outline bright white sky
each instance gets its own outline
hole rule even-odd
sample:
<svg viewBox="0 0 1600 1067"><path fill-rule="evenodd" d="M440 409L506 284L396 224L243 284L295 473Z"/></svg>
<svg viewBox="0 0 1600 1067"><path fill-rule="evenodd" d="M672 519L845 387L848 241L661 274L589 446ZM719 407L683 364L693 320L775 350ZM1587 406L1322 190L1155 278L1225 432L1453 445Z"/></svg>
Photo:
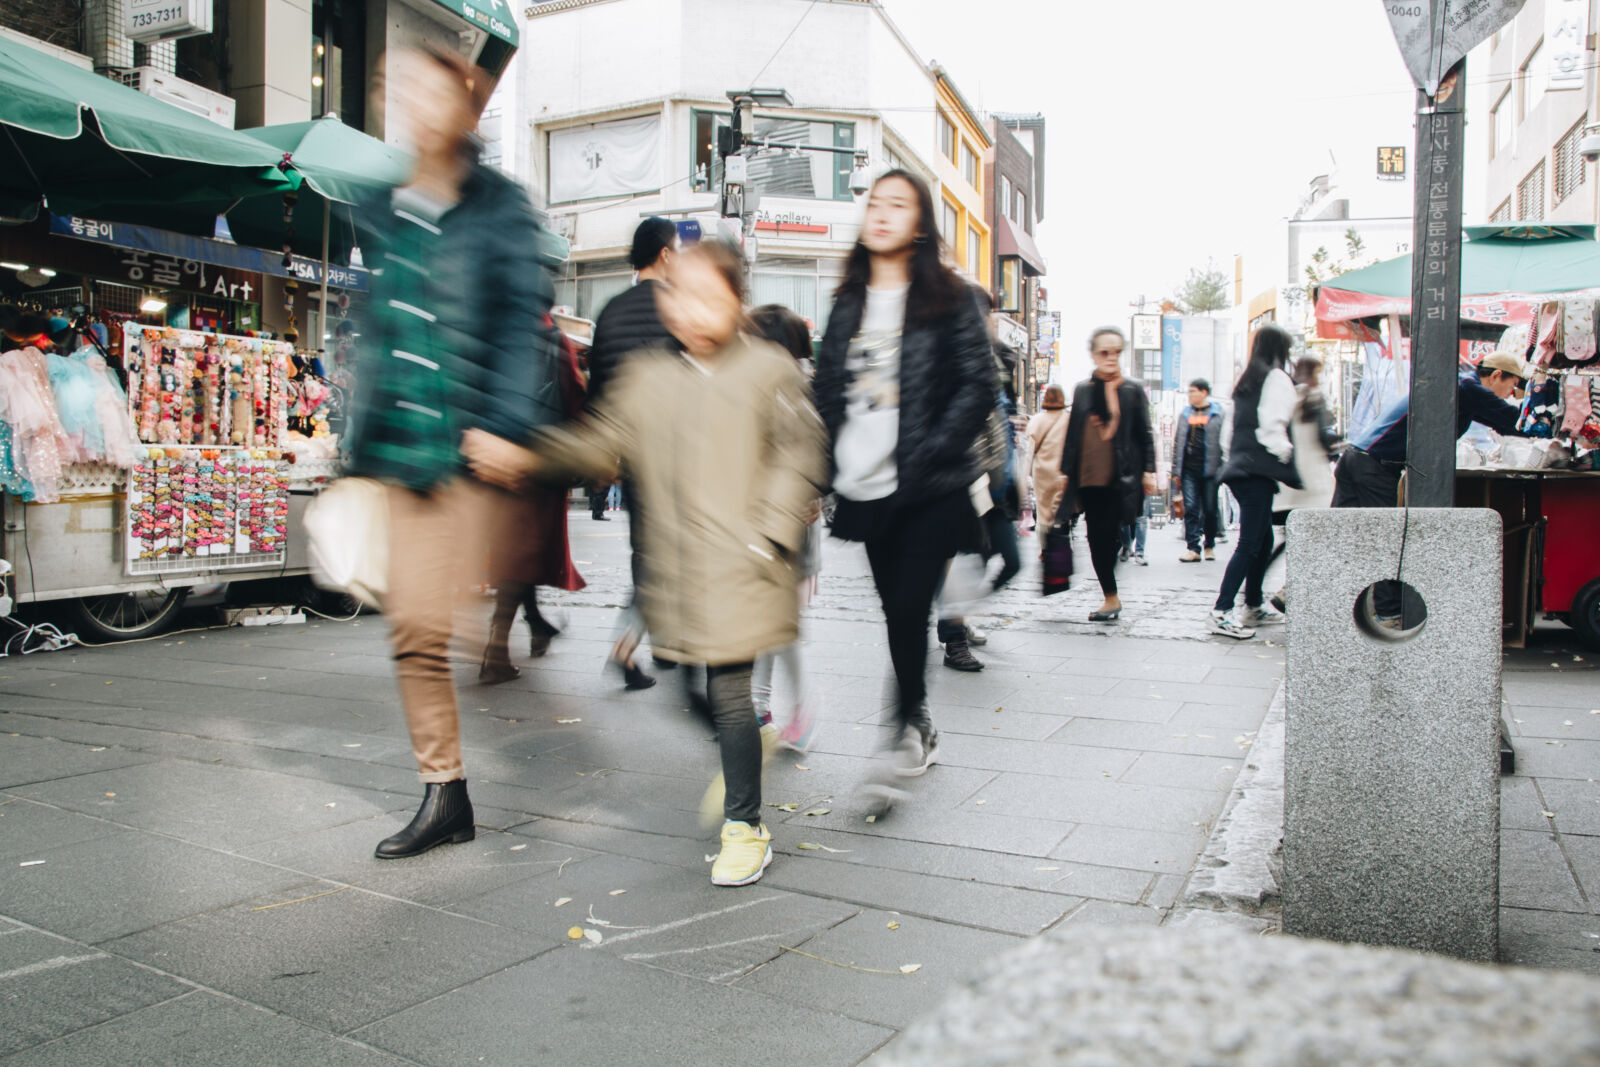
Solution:
<svg viewBox="0 0 1600 1067"><path fill-rule="evenodd" d="M1090 3L1079 0L884 0L886 8L925 60L939 60L976 109L1044 112L1047 120L1046 218L1039 232L1052 310L1063 312L1063 379L1082 378L1089 365L1074 363L1083 335L1101 322L1126 322L1132 300L1171 295L1191 267L1213 262L1232 278L1234 254L1246 254L1246 298L1283 280L1285 251L1274 233L1294 210L1312 178L1337 168L1355 189L1354 214L1410 215L1409 184L1382 186L1372 178L1378 145L1412 145L1415 97L1380 0L1225 0L1118 0ZM1469 179L1466 204L1469 221L1481 214L1476 184Z"/></svg>

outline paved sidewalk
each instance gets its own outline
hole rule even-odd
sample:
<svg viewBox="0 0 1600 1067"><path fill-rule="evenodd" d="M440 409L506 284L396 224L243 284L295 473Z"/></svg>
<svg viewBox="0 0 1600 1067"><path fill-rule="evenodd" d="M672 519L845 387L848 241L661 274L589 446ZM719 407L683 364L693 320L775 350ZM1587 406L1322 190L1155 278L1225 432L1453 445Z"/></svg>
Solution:
<svg viewBox="0 0 1600 1067"><path fill-rule="evenodd" d="M596 524L574 511L575 552L592 587L555 608L566 624L549 657L504 688L477 688L462 667L467 764L481 830L476 842L380 865L370 849L407 819L419 796L379 619L174 635L139 644L0 660L0 991L6 1009L0 1051L19 1063L746 1063L853 1064L870 1055L977 964L1017 940L1061 924L1159 923L1174 905L1281 676L1281 646L1136 637L1144 626L1201 637L1203 611L1222 565L1179 566L1170 533L1152 532L1153 567L1124 571L1129 612L1112 635L1079 621L1097 598L1089 589L1041 602L1032 583L1000 599L982 675L930 667L943 759L900 810L868 825L850 797L881 742L887 653L860 551L832 544L805 656L826 717L811 755L781 757L767 774L768 808L779 856L758 886L724 891L708 885L713 842L693 816L716 757L706 731L685 716L671 673L654 690L630 695L600 670L624 588L625 523ZM601 939L569 940L575 926Z"/></svg>

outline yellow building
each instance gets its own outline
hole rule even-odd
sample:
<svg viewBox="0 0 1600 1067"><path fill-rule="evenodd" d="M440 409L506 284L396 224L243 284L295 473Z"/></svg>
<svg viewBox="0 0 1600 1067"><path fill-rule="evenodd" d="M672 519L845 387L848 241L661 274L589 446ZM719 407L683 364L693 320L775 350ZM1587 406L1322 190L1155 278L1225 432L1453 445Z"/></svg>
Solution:
<svg viewBox="0 0 1600 1067"><path fill-rule="evenodd" d="M935 63L929 67L935 78L937 103L935 168L939 181L940 232L949 249L955 266L986 289L990 289L991 231L985 220L982 159L993 142L979 114L966 102L944 69Z"/></svg>

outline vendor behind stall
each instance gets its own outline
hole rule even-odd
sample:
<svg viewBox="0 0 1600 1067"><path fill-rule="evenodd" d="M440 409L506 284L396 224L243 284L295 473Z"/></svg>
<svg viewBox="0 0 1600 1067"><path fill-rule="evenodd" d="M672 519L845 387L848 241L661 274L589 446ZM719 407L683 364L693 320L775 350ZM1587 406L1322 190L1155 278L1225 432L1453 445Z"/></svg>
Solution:
<svg viewBox="0 0 1600 1067"><path fill-rule="evenodd" d="M1407 457L1410 394L1398 400L1367 430L1353 439L1338 463L1333 507L1397 507L1400 481ZM1529 376L1527 364L1513 354L1498 352L1485 358L1472 374L1463 375L1458 381L1456 438L1463 436L1474 422L1480 423L1505 436L1526 436L1517 428L1519 408L1508 402Z"/></svg>

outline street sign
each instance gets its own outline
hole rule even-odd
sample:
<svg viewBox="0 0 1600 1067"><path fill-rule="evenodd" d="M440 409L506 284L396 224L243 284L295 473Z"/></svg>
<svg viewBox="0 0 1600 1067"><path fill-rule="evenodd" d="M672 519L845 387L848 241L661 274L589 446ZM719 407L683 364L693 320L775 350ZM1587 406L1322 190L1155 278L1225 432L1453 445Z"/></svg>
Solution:
<svg viewBox="0 0 1600 1067"><path fill-rule="evenodd" d="M1162 346L1162 337L1161 316L1157 314L1137 314L1132 317L1132 349L1137 350L1159 350Z"/></svg>
<svg viewBox="0 0 1600 1067"><path fill-rule="evenodd" d="M1545 42L1542 52L1546 57L1541 61L1549 63L1547 91L1585 89L1586 68L1584 63L1589 9L1589 0L1545 0Z"/></svg>
<svg viewBox="0 0 1600 1067"><path fill-rule="evenodd" d="M1525 0L1382 0L1407 68L1417 86L1431 96L1436 95L1442 76L1472 49L1513 19L1524 5Z"/></svg>
<svg viewBox="0 0 1600 1067"><path fill-rule="evenodd" d="M150 43L212 33L213 0L127 0L124 10L123 27L125 35L136 42Z"/></svg>
<svg viewBox="0 0 1600 1067"><path fill-rule="evenodd" d="M1407 148L1403 146L1384 146L1377 149L1377 176L1380 180L1403 181L1407 175Z"/></svg>

